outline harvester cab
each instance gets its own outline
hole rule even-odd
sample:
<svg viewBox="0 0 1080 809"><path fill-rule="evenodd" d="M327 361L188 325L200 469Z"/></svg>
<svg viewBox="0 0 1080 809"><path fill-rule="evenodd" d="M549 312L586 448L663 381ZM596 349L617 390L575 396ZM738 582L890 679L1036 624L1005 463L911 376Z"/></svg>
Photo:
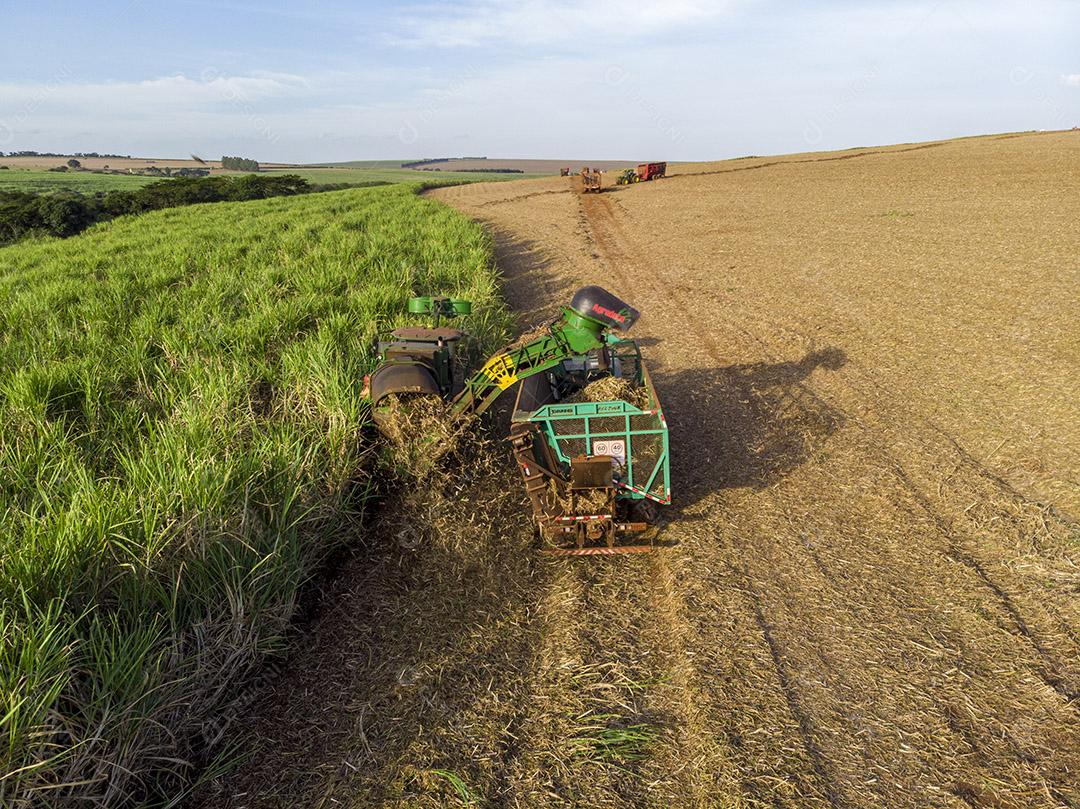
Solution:
<svg viewBox="0 0 1080 809"><path fill-rule="evenodd" d="M454 370L462 356L458 346L467 334L438 326L439 319L471 312L468 302L444 298L415 298L409 303L410 312L432 314L437 320L432 328L398 329L379 345L380 365L370 377L369 393L377 426L386 429L394 409L383 403L388 395L438 397L447 403L445 418L462 421L484 412L505 391L517 385L518 393L509 437L540 534L552 553L586 555L650 550L660 505L670 504L667 424L637 343L621 335L635 325L639 312L598 285L582 288L540 336L492 356L458 384ZM628 544L620 540L626 535L645 533L649 544ZM611 389L593 385L610 379Z"/></svg>

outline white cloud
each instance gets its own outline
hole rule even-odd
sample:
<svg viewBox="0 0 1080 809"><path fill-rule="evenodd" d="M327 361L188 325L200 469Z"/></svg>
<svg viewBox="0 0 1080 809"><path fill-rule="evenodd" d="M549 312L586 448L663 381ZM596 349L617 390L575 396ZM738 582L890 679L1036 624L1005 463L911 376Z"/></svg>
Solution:
<svg viewBox="0 0 1080 809"><path fill-rule="evenodd" d="M285 73L256 71L248 75L226 75L207 67L196 79L182 74L135 81L88 82L73 80L65 70L49 81L30 83L0 82L0 149L76 150L158 152L155 142L179 155L193 149L213 152L235 140L252 139L264 148L273 148L279 137L275 125L280 113L297 104L301 109L334 89L314 85L307 77Z"/></svg>
<svg viewBox="0 0 1080 809"><path fill-rule="evenodd" d="M469 0L455 7L441 5L415 7L399 21L405 33L387 36L393 44L444 47L470 47L488 44L537 45L563 42L582 50L619 45L628 39L648 35L654 36L672 29L700 24L722 16L737 4L737 0L640 0L634 4L611 0Z"/></svg>
<svg viewBox="0 0 1080 809"><path fill-rule="evenodd" d="M209 67L196 79L178 75L138 81L87 83L60 81L33 83L0 83L0 108L17 111L21 106L45 107L62 105L77 108L96 107L107 110L111 107L180 108L232 103L237 100L254 102L274 98L295 97L309 90L309 83L304 77L277 73L257 73L247 76L226 76Z"/></svg>
<svg viewBox="0 0 1080 809"><path fill-rule="evenodd" d="M415 157L467 153L525 157L702 159L805 149L808 123L823 130L817 148L1054 126L1071 88L1080 86L1080 74L1039 73L1040 83L1054 85L1062 100L1049 103L1050 89L1008 81L1010 65L1071 64L1080 8L1052 0L1035 0L1047 14L1018 11L1003 0L870 0L865 4L807 4L791 10L755 0L643 0L635 4L605 0L460 0L454 3L412 0L386 28L382 17L370 24L367 48L292 61L277 52L251 63L293 72L247 71L239 74L194 66L185 73L142 72L119 81L87 81L62 68L49 82L25 83L0 80L0 149L87 150L163 155L239 153L269 161ZM425 46L380 48L377 32L399 45ZM980 37L963 37L974 25Z"/></svg>

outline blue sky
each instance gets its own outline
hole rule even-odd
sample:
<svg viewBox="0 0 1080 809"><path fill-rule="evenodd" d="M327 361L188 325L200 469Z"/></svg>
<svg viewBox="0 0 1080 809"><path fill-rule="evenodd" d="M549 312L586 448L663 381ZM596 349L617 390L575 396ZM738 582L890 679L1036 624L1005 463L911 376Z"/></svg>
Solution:
<svg viewBox="0 0 1080 809"><path fill-rule="evenodd" d="M1080 126L1080 3L1059 1L823 0L787 4L765 0L642 0L633 4L603 0L461 0L441 3L239 2L125 0L79 4L1 0L0 149L115 152L159 156L242 154L266 161L312 161L466 155L514 157L696 160L899 142L1000 131Z"/></svg>

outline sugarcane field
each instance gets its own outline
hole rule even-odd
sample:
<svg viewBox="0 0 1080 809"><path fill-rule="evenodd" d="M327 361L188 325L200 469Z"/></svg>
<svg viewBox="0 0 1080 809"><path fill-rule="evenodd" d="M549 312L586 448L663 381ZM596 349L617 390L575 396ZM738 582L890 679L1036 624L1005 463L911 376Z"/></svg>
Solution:
<svg viewBox="0 0 1080 809"><path fill-rule="evenodd" d="M1080 71L1073 42L1080 11L1066 4L876 2L810 4L538 2L285 5L216 6L207 26L193 3L112 4L63 16L20 2L10 13L13 68L0 91L0 806L191 809L398 808L1068 809L1080 806Z"/></svg>

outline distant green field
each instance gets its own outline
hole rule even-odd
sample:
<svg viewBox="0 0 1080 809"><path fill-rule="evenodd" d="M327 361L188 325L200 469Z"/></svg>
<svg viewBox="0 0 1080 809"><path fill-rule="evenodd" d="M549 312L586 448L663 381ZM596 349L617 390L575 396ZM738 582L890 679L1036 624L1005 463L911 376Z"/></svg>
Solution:
<svg viewBox="0 0 1080 809"><path fill-rule="evenodd" d="M22 191L30 193L39 193L64 190L71 190L86 193L115 190L129 190L141 187L160 178L143 176L98 174L87 172L53 172L45 170L19 169L0 170L0 191Z"/></svg>
<svg viewBox="0 0 1080 809"><path fill-rule="evenodd" d="M423 171L397 168L350 168L334 169L305 168L301 169L274 169L263 173L279 173L296 174L313 183L355 183L368 181L405 182L473 181L494 181L535 178L546 175L532 174L512 174L488 172Z"/></svg>
<svg viewBox="0 0 1080 809"><path fill-rule="evenodd" d="M132 190L163 178L146 176L97 174L86 172L52 172L44 170L10 169L0 171L0 191L23 191L31 193L44 193L67 190L88 193L116 190ZM347 183L360 183L376 181L391 182L492 181L531 178L544 175L476 172L420 171L388 167L384 167L330 169L311 168L293 169L273 169L261 172L265 174L296 174L314 184Z"/></svg>

